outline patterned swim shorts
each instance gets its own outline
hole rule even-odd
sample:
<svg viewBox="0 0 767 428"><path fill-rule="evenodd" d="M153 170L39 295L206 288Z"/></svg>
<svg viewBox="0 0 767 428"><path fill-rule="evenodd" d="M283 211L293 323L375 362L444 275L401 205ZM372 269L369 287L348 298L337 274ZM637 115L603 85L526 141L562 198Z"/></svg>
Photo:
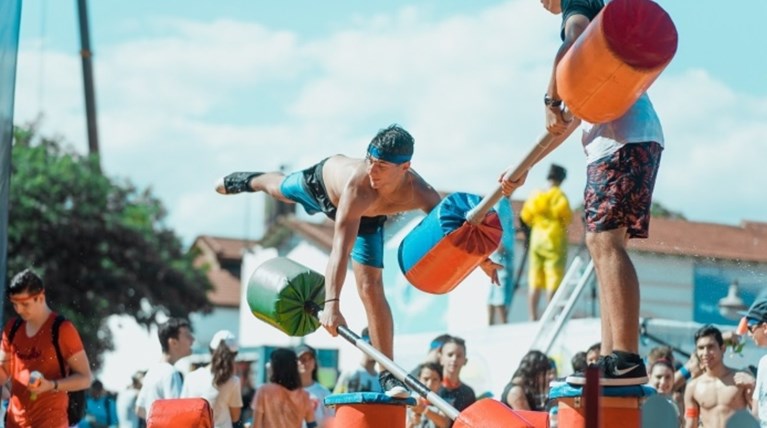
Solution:
<svg viewBox="0 0 767 428"><path fill-rule="evenodd" d="M584 194L584 214L587 232L607 231L625 227L630 238L647 238L648 234L652 196L663 148L656 142L627 144L613 154L588 165L587 172L587 182Z"/></svg>

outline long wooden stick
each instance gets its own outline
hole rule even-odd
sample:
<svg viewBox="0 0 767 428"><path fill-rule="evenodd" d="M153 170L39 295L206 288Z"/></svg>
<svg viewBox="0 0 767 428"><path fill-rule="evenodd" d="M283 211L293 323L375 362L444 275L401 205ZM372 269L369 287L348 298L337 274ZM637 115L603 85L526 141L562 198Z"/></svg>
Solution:
<svg viewBox="0 0 767 428"><path fill-rule="evenodd" d="M363 340L355 333L345 326L342 325L338 327L339 335L368 355L417 393L434 405L452 420L456 420L459 416L460 412L414 377L399 366L367 342Z"/></svg>
<svg viewBox="0 0 767 428"><path fill-rule="evenodd" d="M548 153L555 148L562 144L572 133L577 128L580 123L580 119L574 118L570 121L565 132L559 135L554 135L548 132L541 136L536 144L532 149L515 168L510 175L510 180L515 181L519 179ZM484 197L477 206L472 209L467 215L466 221L474 225L480 224L489 210L503 197L501 185L497 185L493 192ZM562 115L569 116L569 112L565 111Z"/></svg>

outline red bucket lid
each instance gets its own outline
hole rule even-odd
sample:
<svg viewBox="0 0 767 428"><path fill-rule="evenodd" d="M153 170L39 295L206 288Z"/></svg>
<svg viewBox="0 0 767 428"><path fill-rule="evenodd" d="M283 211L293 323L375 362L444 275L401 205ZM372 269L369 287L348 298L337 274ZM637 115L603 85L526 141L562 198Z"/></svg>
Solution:
<svg viewBox="0 0 767 428"><path fill-rule="evenodd" d="M602 13L602 27L607 41L611 50L627 64L635 68L644 69L651 69L667 64L672 59L676 52L678 44L678 35L675 26L667 12L656 3L650 0L614 0L607 4Z"/></svg>

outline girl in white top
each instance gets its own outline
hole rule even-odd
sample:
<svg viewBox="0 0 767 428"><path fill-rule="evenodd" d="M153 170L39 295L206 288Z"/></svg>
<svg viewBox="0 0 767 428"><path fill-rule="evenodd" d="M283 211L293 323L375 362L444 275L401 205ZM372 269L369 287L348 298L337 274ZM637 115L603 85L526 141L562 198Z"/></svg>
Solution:
<svg viewBox="0 0 767 428"><path fill-rule="evenodd" d="M234 362L238 349L235 336L227 330L221 330L215 334L210 344L212 354L211 363L188 374L185 379L181 398L201 397L207 400L213 409L214 423L216 428L231 428L234 421L239 420L242 407L241 386L240 380L234 373Z"/></svg>

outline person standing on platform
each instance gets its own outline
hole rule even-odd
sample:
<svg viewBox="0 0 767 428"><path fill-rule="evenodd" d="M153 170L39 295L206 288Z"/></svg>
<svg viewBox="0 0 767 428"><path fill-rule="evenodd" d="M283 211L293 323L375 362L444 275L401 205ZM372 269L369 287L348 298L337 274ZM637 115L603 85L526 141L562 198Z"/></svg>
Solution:
<svg viewBox="0 0 767 428"><path fill-rule="evenodd" d="M664 135L658 116L648 96L644 92L622 117L606 123L595 124L584 132L582 141L587 161L586 187L584 193L584 215L586 231L586 242L593 261L598 282L601 313L601 355L598 362L602 386L625 386L646 384L648 379L645 365L639 353L639 324L640 290L638 276L627 250L629 238L648 238L652 197L664 146ZM552 135L562 135L568 128L572 119L565 117L564 106L557 86L556 71L560 62L604 6L604 0L542 0L543 7L551 13L563 15L559 33L563 41L556 54L547 90L543 98L546 128ZM503 193L508 194L524 183L524 178L514 181L508 169L500 178ZM566 378L567 382L576 385L585 385L585 373L576 373ZM547 154L543 153L537 161Z"/></svg>

